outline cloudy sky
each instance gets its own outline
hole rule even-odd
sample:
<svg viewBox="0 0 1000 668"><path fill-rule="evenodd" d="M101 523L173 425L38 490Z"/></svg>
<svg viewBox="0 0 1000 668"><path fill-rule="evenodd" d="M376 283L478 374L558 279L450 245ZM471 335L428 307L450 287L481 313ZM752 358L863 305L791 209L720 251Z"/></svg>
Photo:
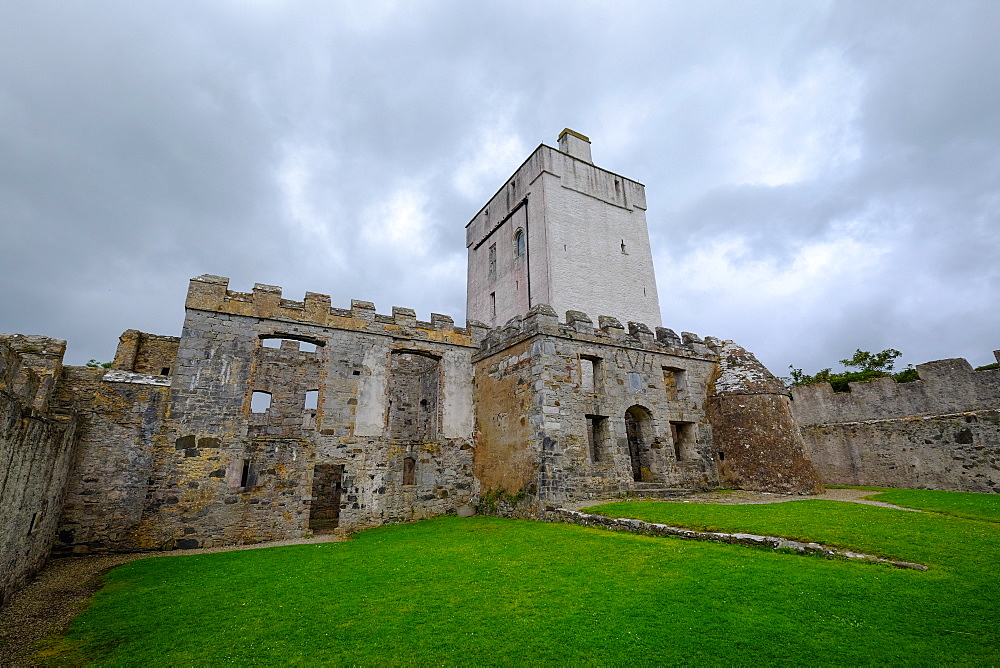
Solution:
<svg viewBox="0 0 1000 668"><path fill-rule="evenodd" d="M816 2L319 2L4 2L0 17L0 331L44 334L69 340L68 361L109 360L124 329L179 335L188 278L205 273L229 276L232 289L247 291L257 282L283 286L286 298L301 299L306 290L329 293L335 306L347 307L352 298L372 300L381 314L408 305L426 320L432 310L465 322L465 223L539 143L553 145L564 126L591 136L596 164L644 183L664 326L741 342L780 375L792 364L812 372L851 355L854 349L900 348L905 364L958 356L986 365L1000 344L1000 7L996 1Z"/></svg>

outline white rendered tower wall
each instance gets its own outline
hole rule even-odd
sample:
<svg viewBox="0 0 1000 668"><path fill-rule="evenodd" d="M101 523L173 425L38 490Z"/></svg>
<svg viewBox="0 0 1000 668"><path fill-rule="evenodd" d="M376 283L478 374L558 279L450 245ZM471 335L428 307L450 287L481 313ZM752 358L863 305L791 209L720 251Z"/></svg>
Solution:
<svg viewBox="0 0 1000 668"><path fill-rule="evenodd" d="M549 304L562 317L567 310L583 311L596 321L599 315L613 316L624 322L641 322L652 328L662 325L645 213L646 207L644 185L592 165L589 138L565 129L559 139L560 150L541 144L467 225L468 271L467 318L499 327L515 316L523 316L533 304Z"/></svg>

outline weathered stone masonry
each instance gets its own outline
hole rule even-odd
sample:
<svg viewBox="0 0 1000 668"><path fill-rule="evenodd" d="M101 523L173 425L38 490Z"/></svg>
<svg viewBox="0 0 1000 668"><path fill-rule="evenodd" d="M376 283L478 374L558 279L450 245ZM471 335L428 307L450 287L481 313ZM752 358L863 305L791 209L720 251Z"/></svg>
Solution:
<svg viewBox="0 0 1000 668"><path fill-rule="evenodd" d="M89 415L90 429L84 432L57 547L61 551L172 549L299 536L320 524L351 530L443 513L469 501L476 490L472 476L471 356L481 330L455 328L450 317L434 315L431 323L417 321L411 309L394 308L392 316L377 315L371 303L354 301L351 309L333 309L327 296L308 292L303 303L283 299L279 288L258 284L252 293L229 292L226 279L204 275L191 281L183 332L179 339L125 332L112 371L99 378L88 370L70 376L67 393L78 398L74 408ZM270 406L256 413L254 403L262 398ZM320 516L310 518L314 503Z"/></svg>
<svg viewBox="0 0 1000 668"><path fill-rule="evenodd" d="M78 422L74 416L60 415L49 409L52 392L61 372L65 341L37 336L3 335L0 339L0 605L14 591L24 585L41 567L48 558L63 502Z"/></svg>
<svg viewBox="0 0 1000 668"><path fill-rule="evenodd" d="M850 383L850 393L835 393L828 383L792 388L792 413L803 434L806 452L827 484L868 485L981 492L1000 491L1000 369L974 371L965 359L950 359L916 365L920 381L899 384L887 377L864 383Z"/></svg>

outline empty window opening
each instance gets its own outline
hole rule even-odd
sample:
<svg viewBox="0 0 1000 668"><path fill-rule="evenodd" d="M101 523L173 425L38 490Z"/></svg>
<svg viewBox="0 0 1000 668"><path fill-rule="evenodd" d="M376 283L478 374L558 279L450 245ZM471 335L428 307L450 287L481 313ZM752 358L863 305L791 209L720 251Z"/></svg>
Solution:
<svg viewBox="0 0 1000 668"><path fill-rule="evenodd" d="M680 462L697 459L696 447L695 426L693 422L670 422L670 427L671 435L674 445L674 449L676 460Z"/></svg>
<svg viewBox="0 0 1000 668"><path fill-rule="evenodd" d="M315 532L338 527L339 522L339 514L341 506L344 472L344 465L316 465L314 469L309 516L309 528Z"/></svg>
<svg viewBox="0 0 1000 668"><path fill-rule="evenodd" d="M651 446L654 435L652 416L648 410L641 406L636 405L629 408L625 413L626 431L629 455L634 481L639 482L654 482L651 463Z"/></svg>
<svg viewBox="0 0 1000 668"><path fill-rule="evenodd" d="M170 367L162 367L160 375L163 376L169 376L170 374Z"/></svg>
<svg viewBox="0 0 1000 668"><path fill-rule="evenodd" d="M415 485L415 464L416 462L414 457L405 457L403 463L403 485Z"/></svg>
<svg viewBox="0 0 1000 668"><path fill-rule="evenodd" d="M263 413L267 412L271 404L271 394L266 392L253 391L251 397L251 413Z"/></svg>
<svg viewBox="0 0 1000 668"><path fill-rule="evenodd" d="M318 405L318 390L308 390L305 394L304 410L313 410L317 409Z"/></svg>
<svg viewBox="0 0 1000 668"><path fill-rule="evenodd" d="M721 463L721 461L725 461L725 456L723 451L718 451L718 459Z"/></svg>
<svg viewBox="0 0 1000 668"><path fill-rule="evenodd" d="M243 460L241 474L240 483L240 487L247 487L251 477L251 463L249 459Z"/></svg>
<svg viewBox="0 0 1000 668"><path fill-rule="evenodd" d="M637 372L628 372L628 377L630 389L637 392L642 389L642 381L641 374Z"/></svg>
<svg viewBox="0 0 1000 668"><path fill-rule="evenodd" d="M585 392L597 392L598 390L601 372L601 358L587 355L580 355L581 375L581 390Z"/></svg>
<svg viewBox="0 0 1000 668"><path fill-rule="evenodd" d="M490 301L491 317L495 319L497 317L496 300L496 295L493 291L490 295Z"/></svg>
<svg viewBox="0 0 1000 668"><path fill-rule="evenodd" d="M607 420L607 416L591 415L586 415L587 425L587 431L589 450L592 462L596 463L601 461L606 443Z"/></svg>
<svg viewBox="0 0 1000 668"><path fill-rule="evenodd" d="M623 238L621 241L621 252L624 256L625 255L627 254L626 250L626 246Z"/></svg>
<svg viewBox="0 0 1000 668"><path fill-rule="evenodd" d="M516 280L515 283L515 290L517 291L519 288L519 281Z"/></svg>
<svg viewBox="0 0 1000 668"><path fill-rule="evenodd" d="M489 277L491 280L496 278L497 274L497 262L496 245L494 242L489 248Z"/></svg>
<svg viewBox="0 0 1000 668"><path fill-rule="evenodd" d="M359 370L353 370L352 375L357 376L361 375L361 371Z"/></svg>
<svg viewBox="0 0 1000 668"><path fill-rule="evenodd" d="M523 230L519 230L515 233L514 242L515 256L520 257L524 254L525 250L525 241L524 234Z"/></svg>
<svg viewBox="0 0 1000 668"><path fill-rule="evenodd" d="M437 440L439 415L439 386L441 382L440 359L410 351L394 351L390 357L388 426L390 439L415 443Z"/></svg>
<svg viewBox="0 0 1000 668"><path fill-rule="evenodd" d="M683 369L667 367L663 367L664 384L666 393L666 397L668 401L675 401L682 397L686 388L685 373Z"/></svg>
<svg viewBox="0 0 1000 668"><path fill-rule="evenodd" d="M620 195L620 184L619 180L616 179L614 182L615 185L616 195Z"/></svg>
<svg viewBox="0 0 1000 668"><path fill-rule="evenodd" d="M261 346L266 348L275 349L280 349L285 341L292 343L292 349L296 349L302 352L313 353L317 352L319 346L325 345L323 343L299 337L295 335L261 335Z"/></svg>

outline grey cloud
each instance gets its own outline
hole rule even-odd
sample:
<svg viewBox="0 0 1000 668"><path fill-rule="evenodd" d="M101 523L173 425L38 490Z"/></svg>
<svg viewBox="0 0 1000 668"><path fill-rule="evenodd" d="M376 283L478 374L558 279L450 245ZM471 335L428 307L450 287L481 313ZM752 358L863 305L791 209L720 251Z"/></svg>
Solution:
<svg viewBox="0 0 1000 668"><path fill-rule="evenodd" d="M464 318L464 225L522 157L496 168L497 182L478 178L472 194L455 188L456 174L489 131L515 137L528 151L569 125L593 137L596 163L648 184L650 229L659 256L679 260L715 239L744 238L744 261L786 270L803 244L823 241L850 220L859 235L892 240L859 291L825 283L782 312L782 296L763 294L736 315L690 294L664 297L668 305L682 305L691 330L739 340L776 368L829 366L858 347L904 349L909 362L963 354L985 364L998 327L997 219L998 147L997 9L986 3L637 3L498 3L248 4L204 3L67 5L39 3L8 9L0 27L0 262L5 280L0 329L67 337L72 361L111 357L118 334L129 326L165 334L179 331L186 280L201 273L229 275L236 290L261 282L283 285L290 299L309 291L330 292L336 305L371 298L383 313L395 304ZM856 140L858 155L848 162L823 159L801 180L772 187L733 180L733 145L753 125L765 86L808 84L818 62L844 68L845 85L858 81L858 106L850 120L824 120ZM412 245L371 239L369 217L401 192L417 193L422 229ZM842 108L844 89L809 89L818 111ZM812 121L792 113L790 134L775 140L788 155ZM299 169L291 194L288 169Z"/></svg>

